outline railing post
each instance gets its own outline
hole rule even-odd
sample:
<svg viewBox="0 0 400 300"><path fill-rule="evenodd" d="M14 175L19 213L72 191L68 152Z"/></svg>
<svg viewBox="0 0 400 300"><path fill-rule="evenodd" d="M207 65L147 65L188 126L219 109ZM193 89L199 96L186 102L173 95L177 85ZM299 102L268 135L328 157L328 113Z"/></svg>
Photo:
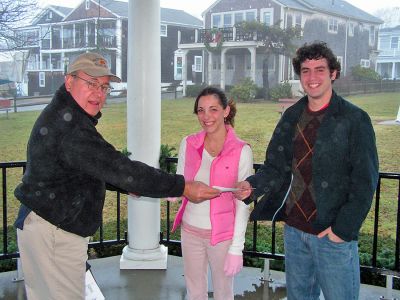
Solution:
<svg viewBox="0 0 400 300"><path fill-rule="evenodd" d="M21 259L19 258L17 258L17 276L12 279L13 282L17 282L25 280L24 279L23 271L22 266Z"/></svg>
<svg viewBox="0 0 400 300"><path fill-rule="evenodd" d="M266 258L264 258L264 266L263 277L260 279L265 282L272 283L273 281L272 276L271 278L270 263L270 259Z"/></svg>
<svg viewBox="0 0 400 300"><path fill-rule="evenodd" d="M385 275L386 279L386 296L382 296L378 299L383 300L393 300L397 298L393 298L393 275Z"/></svg>

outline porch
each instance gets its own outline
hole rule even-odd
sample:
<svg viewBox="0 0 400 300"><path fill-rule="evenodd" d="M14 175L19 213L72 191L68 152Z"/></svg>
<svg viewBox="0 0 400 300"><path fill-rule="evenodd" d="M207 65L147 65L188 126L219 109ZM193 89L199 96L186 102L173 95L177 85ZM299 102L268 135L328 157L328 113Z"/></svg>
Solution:
<svg viewBox="0 0 400 300"><path fill-rule="evenodd" d="M120 270L119 265L120 256L114 256L105 258L90 260L92 272L102 292L106 299L155 300L172 300L185 299L185 285L183 275L183 271L182 258L170 255L168 258L168 266L167 270ZM266 300L271 299L286 299L286 294L285 281L283 272L271 271L269 276L257 268L245 267L235 278L234 289L235 295L235 299L262 299ZM9 300L22 300L26 299L23 281L13 281L18 275L16 271L0 273L0 299ZM400 291L396 290L393 291L386 288L362 284L360 294L360 299L365 300L390 299L400 299ZM212 286L209 287L209 299L213 299ZM262 280L269 277L269 281Z"/></svg>

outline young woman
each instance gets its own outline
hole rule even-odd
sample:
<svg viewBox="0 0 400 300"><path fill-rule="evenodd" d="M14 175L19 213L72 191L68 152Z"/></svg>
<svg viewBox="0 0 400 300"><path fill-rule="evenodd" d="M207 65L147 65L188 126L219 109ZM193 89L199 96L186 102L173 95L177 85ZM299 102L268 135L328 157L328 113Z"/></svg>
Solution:
<svg viewBox="0 0 400 300"><path fill-rule="evenodd" d="M233 299L233 276L241 270L243 265L242 251L244 247L246 227L249 215L249 208L242 202L236 199L231 191L225 191L218 197L194 205L184 198L175 220L173 231L181 224L181 236L185 278L189 300L208 300L208 266L210 266L214 291L214 300L226 300ZM200 132L187 136L181 141L177 172L184 175L186 180L198 180L212 186L231 188L239 181L243 180L253 173L253 158L250 146L236 136L233 128L236 109L233 101L228 101L224 93L219 89L212 87L207 87L197 97L194 106L194 111L202 128Z"/></svg>

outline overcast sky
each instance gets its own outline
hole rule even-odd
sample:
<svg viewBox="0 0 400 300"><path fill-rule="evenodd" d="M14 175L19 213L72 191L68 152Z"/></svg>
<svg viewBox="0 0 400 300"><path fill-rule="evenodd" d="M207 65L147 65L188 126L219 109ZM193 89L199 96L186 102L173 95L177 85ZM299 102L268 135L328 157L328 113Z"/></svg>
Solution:
<svg viewBox="0 0 400 300"><path fill-rule="evenodd" d="M160 0L160 5L163 7L181 9L201 19L201 13L205 10L212 4L216 1L214 0ZM381 8L394 7L400 7L400 0L348 0L348 2L357 7L361 8L365 11L372 14L377 10ZM74 7L78 4L82 2L82 0L38 0L42 6L49 4L65 6Z"/></svg>

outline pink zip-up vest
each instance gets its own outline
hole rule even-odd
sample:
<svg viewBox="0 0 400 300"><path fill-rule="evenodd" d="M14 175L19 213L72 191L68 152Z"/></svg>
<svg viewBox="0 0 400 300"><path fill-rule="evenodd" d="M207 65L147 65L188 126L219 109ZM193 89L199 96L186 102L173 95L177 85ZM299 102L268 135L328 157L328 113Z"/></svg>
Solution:
<svg viewBox="0 0 400 300"><path fill-rule="evenodd" d="M219 155L212 161L210 172L210 186L234 187L238 180L238 170L241 152L245 142L236 137L234 130L231 126L226 126L227 133L223 148ZM235 213L235 200L233 194L229 192L224 192L218 197L210 200L211 241L211 245L215 245L220 242L231 239L234 231ZM204 148L205 131L188 136L186 140L186 150L185 157L184 176L186 180L193 180L199 169L201 164L202 155ZM172 232L181 224L183 215L188 199L184 197L181 205L174 221Z"/></svg>

